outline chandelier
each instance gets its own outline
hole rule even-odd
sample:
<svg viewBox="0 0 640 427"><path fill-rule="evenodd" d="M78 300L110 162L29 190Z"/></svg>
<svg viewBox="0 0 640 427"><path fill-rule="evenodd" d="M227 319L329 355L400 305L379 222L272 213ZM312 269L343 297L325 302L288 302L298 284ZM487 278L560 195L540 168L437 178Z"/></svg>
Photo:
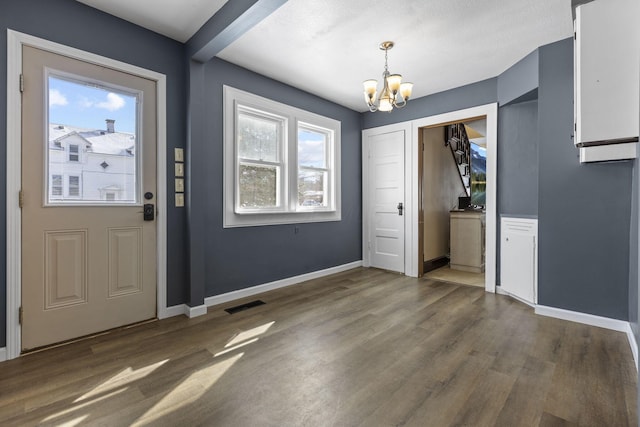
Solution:
<svg viewBox="0 0 640 427"><path fill-rule="evenodd" d="M363 82L365 99L370 112L385 111L389 112L393 110L393 107L402 108L407 104L412 92L413 83L402 83L402 76L399 74L391 74L388 69L387 58L388 50L393 48L395 42L389 41L385 41L380 44L379 49L385 51L385 65L383 75L383 87L379 98L376 98L377 94L377 80L373 79L367 80Z"/></svg>

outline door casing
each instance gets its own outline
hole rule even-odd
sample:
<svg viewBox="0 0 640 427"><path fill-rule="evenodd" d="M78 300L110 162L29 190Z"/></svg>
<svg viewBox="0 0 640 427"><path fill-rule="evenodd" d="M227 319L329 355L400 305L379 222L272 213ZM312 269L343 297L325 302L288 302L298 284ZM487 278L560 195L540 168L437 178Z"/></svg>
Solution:
<svg viewBox="0 0 640 427"><path fill-rule="evenodd" d="M420 128L461 121L474 117L485 116L487 121L487 174L485 272L485 290L492 293L496 292L497 204L497 125L498 103L492 103L478 106L385 126L362 130L363 145L369 135L389 132L397 130L405 130L406 139L405 144L405 174L406 178L405 187L405 274L412 277L418 277L419 271L418 261L419 245L419 225L420 193L419 158L421 153L420 146ZM369 161L363 156L363 206L367 206L367 178L369 172L366 165ZM363 208L363 237L368 229L370 220L368 211ZM363 238L363 266L370 266L369 253Z"/></svg>
<svg viewBox="0 0 640 427"><path fill-rule="evenodd" d="M166 284L167 237L166 144L166 75L139 67L12 30L7 31L7 139L6 234L6 284L7 288L6 331L6 359L12 359L20 356L21 342L21 333L18 314L21 303L21 212L19 206L19 192L21 188L21 146L22 142L21 127L21 110L20 77L22 69L22 46L27 45L94 64L111 68L155 81L157 90L157 195L156 204L159 212L156 220L157 244L157 315L160 319L168 317L166 298L167 293Z"/></svg>

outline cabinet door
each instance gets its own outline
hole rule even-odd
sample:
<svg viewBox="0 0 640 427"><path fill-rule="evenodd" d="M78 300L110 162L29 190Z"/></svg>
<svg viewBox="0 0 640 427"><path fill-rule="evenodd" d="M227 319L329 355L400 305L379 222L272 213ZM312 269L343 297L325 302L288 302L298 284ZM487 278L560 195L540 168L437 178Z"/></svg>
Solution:
<svg viewBox="0 0 640 427"><path fill-rule="evenodd" d="M596 144L606 141L626 142L637 141L639 125L639 109L638 100L639 84L638 77L639 73L638 52L640 45L640 26L635 22L640 14L640 3L636 0L598 0L576 7L575 37L575 143L579 145L586 144Z"/></svg>

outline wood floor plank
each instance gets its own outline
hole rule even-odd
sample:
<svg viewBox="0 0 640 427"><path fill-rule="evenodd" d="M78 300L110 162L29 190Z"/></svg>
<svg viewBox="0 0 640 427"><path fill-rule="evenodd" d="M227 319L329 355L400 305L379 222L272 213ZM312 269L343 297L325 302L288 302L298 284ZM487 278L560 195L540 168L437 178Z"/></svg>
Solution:
<svg viewBox="0 0 640 427"><path fill-rule="evenodd" d="M636 400L637 376L625 334L534 315L533 309L506 296L485 293L483 289L409 277L374 269L360 268L210 308L206 315L191 319L176 317L121 330L0 363L0 425L184 426L447 426L460 425L489 426L633 426L637 425ZM267 304L230 315L223 309L259 298Z"/></svg>

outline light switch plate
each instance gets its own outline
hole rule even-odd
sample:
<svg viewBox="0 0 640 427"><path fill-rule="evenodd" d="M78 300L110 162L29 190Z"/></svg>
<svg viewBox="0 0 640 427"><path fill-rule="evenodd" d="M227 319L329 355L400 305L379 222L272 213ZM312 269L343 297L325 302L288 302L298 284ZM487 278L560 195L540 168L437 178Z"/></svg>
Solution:
<svg viewBox="0 0 640 427"><path fill-rule="evenodd" d="M175 192L179 192L180 193L184 192L184 179L182 178L176 178L175 181Z"/></svg>
<svg viewBox="0 0 640 427"><path fill-rule="evenodd" d="M178 207L184 207L184 194L182 193L176 193L175 196L175 206Z"/></svg>
<svg viewBox="0 0 640 427"><path fill-rule="evenodd" d="M176 148L174 149L174 153L175 161L178 162L184 162L184 149L182 148Z"/></svg>
<svg viewBox="0 0 640 427"><path fill-rule="evenodd" d="M182 163L176 163L175 166L175 176L179 177L183 177L184 175L184 164Z"/></svg>

